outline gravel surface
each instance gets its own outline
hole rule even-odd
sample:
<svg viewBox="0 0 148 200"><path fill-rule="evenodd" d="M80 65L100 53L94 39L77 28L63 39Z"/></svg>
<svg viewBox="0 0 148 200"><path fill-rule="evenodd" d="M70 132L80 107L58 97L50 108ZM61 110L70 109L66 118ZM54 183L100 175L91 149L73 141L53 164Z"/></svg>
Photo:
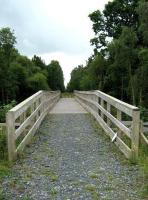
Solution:
<svg viewBox="0 0 148 200"><path fill-rule="evenodd" d="M13 171L11 176L5 178L3 182L3 189L7 200L18 200L16 199L31 200L87 200L138 200L142 199L139 195L140 185L138 184L140 175L137 166L128 164L124 158L104 135L101 129L97 127L93 118L88 114L49 114L42 124L31 145L25 150L24 157L16 162L12 170Z"/></svg>

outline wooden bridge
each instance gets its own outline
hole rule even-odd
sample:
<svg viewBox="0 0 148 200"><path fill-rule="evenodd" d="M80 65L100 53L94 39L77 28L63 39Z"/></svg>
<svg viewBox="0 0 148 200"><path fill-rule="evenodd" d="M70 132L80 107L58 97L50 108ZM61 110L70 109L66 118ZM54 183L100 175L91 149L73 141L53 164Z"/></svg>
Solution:
<svg viewBox="0 0 148 200"><path fill-rule="evenodd" d="M36 132L45 117L49 112L54 113L84 113L88 112L92 114L98 122L105 132L118 147L123 154L129 159L137 159L138 155L139 140L140 126L140 112L138 108L123 102L100 91L86 91L88 92L76 91L74 92L75 98L71 99L64 98L60 99L60 91L55 91L50 92L46 91L40 91L35 94L24 101L12 109L7 113L6 121L8 137L8 145L9 159L10 161L15 159L18 153L22 152L24 148L30 141L33 136ZM130 144L128 146L123 138L127 137Z"/></svg>
<svg viewBox="0 0 148 200"><path fill-rule="evenodd" d="M74 98L61 98L60 91L40 91L35 94L13 108L7 113L6 122L8 137L8 152L10 161L16 160L11 170L11 176L6 176L2 183L3 191L7 199L17 200L22 199L42 200L45 199L68 200L117 199L121 199L142 200L139 190L141 186L141 178L138 166L132 166L127 164L127 158L135 161L138 156L139 142L139 138L143 138L141 133L140 113L138 108L123 102L100 91L74 91ZM17 155L22 156L23 154L23 159L16 159Z"/></svg>

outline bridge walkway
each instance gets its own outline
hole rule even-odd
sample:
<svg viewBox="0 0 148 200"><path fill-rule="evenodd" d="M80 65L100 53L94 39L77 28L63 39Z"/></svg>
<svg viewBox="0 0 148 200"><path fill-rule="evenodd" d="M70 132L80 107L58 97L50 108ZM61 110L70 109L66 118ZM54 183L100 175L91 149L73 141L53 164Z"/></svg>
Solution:
<svg viewBox="0 0 148 200"><path fill-rule="evenodd" d="M139 174L137 166L129 166L123 155L119 153L114 146L104 135L101 129L97 125L93 118L73 99L67 99L65 98L60 100L46 117L40 127L38 132L35 136L33 141L29 148L25 148L24 157L17 161L14 165L12 175L6 178L2 184L7 199L15 200L19 199L36 200L102 200L128 200L138 200L142 198L139 195L139 184L138 180Z"/></svg>

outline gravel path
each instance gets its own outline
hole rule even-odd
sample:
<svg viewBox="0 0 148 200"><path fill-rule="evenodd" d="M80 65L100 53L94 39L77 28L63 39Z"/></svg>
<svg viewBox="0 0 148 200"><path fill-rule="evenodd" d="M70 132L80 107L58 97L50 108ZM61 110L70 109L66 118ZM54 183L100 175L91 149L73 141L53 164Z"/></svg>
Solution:
<svg viewBox="0 0 148 200"><path fill-rule="evenodd" d="M139 174L137 166L128 165L125 161L123 156L119 153L96 125L92 117L88 114L49 114L45 119L35 137L31 146L26 149L24 158L17 161L13 168L13 172L10 177L6 177L3 183L3 187L6 199L11 200L23 199L24 200L94 200L140 200L138 180Z"/></svg>

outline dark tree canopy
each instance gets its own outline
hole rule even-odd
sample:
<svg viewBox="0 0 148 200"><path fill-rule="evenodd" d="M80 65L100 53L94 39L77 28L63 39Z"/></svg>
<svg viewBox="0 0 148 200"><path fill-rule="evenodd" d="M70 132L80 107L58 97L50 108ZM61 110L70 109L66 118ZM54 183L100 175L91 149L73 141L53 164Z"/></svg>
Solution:
<svg viewBox="0 0 148 200"><path fill-rule="evenodd" d="M54 90L59 90L63 91L65 90L64 83L64 79L63 72L60 65L58 61L53 60L47 67L48 69L48 84L49 84L51 89Z"/></svg>

